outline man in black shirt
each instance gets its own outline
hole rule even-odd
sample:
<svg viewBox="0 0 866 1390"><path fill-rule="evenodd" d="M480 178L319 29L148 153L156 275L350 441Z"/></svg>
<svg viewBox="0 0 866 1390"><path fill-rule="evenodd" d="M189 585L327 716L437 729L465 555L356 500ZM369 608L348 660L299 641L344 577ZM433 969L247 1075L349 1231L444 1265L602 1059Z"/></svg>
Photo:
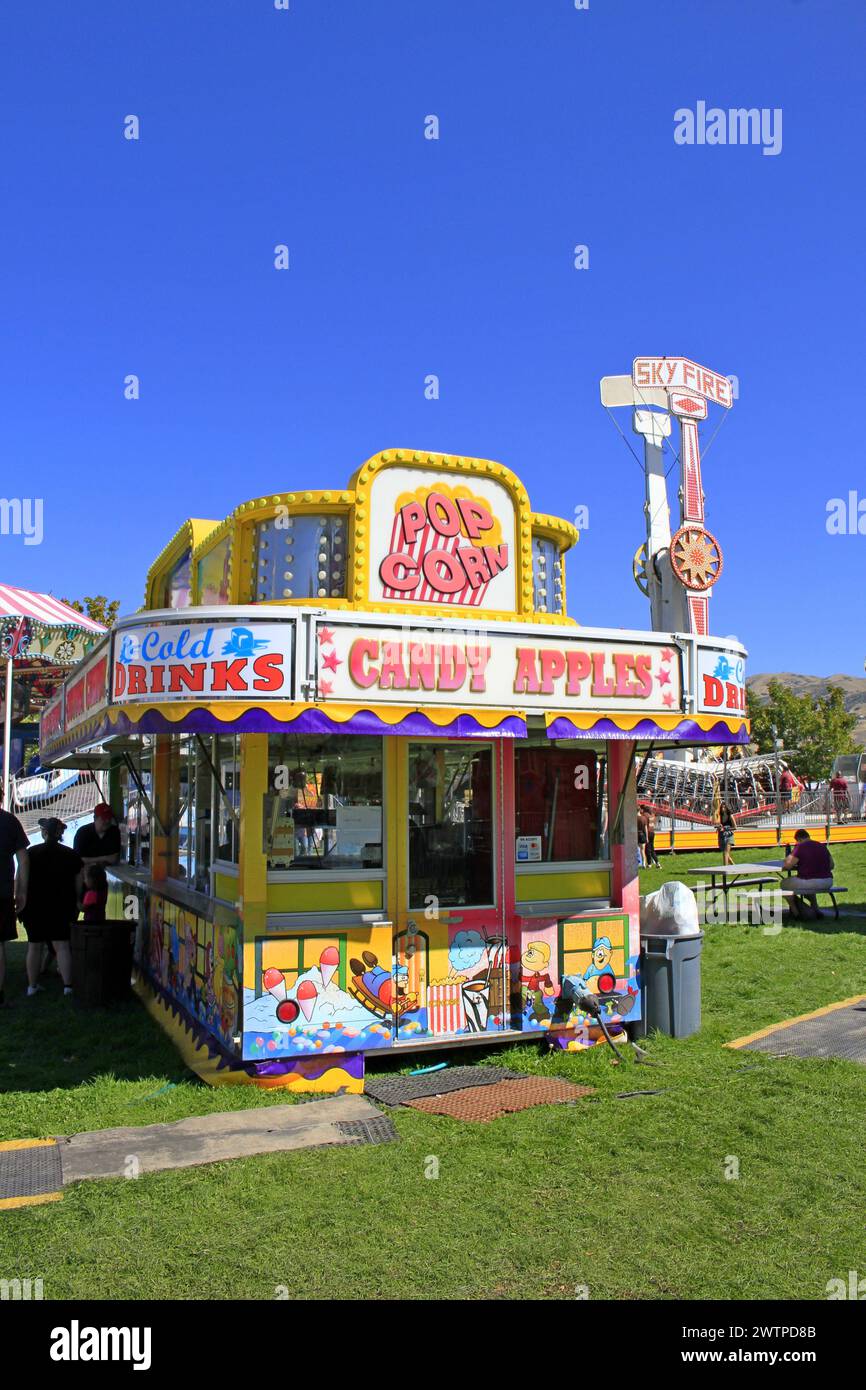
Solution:
<svg viewBox="0 0 866 1390"><path fill-rule="evenodd" d="M110 865L119 862L121 848L120 833L110 806L106 803L100 803L94 809L94 817L92 825L84 825L77 831L73 843L73 849L81 858L85 866L92 864Z"/></svg>
<svg viewBox="0 0 866 1390"><path fill-rule="evenodd" d="M4 1001L4 987L6 963L5 943L17 937L16 911L24 910L27 899L29 861L27 836L17 817L0 808L0 1006ZM2 803L2 784L0 784L0 803ZM16 874L14 861L18 861Z"/></svg>
<svg viewBox="0 0 866 1390"><path fill-rule="evenodd" d="M76 852L60 842L67 825L57 818L52 817L39 820L43 843L33 846L30 851L30 872L26 907L19 914L27 932L29 942L27 954L28 997L42 991L39 981L44 945L49 941L53 944L65 994L71 994L71 954L70 941L71 927L78 915L82 889L82 860Z"/></svg>

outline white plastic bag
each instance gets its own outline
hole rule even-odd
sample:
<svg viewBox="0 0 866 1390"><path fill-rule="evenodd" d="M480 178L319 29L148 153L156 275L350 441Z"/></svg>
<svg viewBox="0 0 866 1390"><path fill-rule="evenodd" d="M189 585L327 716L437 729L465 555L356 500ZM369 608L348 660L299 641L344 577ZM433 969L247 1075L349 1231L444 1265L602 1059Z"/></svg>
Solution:
<svg viewBox="0 0 866 1390"><path fill-rule="evenodd" d="M668 881L660 889L640 899L640 927L642 932L658 935L697 935L700 931L697 903L693 891L685 884L679 881Z"/></svg>

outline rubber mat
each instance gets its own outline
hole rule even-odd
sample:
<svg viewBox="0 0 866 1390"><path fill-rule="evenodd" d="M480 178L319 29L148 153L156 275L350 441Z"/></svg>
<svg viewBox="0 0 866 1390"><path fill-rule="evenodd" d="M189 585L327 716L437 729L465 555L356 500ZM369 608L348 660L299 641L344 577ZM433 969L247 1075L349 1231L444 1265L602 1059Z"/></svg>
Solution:
<svg viewBox="0 0 866 1390"><path fill-rule="evenodd" d="M866 1065L866 995L782 1023L731 1043L729 1047L746 1049L805 1058L834 1058L848 1060Z"/></svg>
<svg viewBox="0 0 866 1390"><path fill-rule="evenodd" d="M513 1112L548 1104L570 1102L595 1093L596 1088L577 1085L556 1078L522 1077L514 1080L505 1080L488 1087L459 1090L443 1096L420 1098L406 1102L411 1108L467 1121L487 1122Z"/></svg>
<svg viewBox="0 0 866 1390"><path fill-rule="evenodd" d="M11 1208L59 1198L62 1185L61 1153L55 1140L44 1141L13 1141L9 1144L0 1146L0 1208Z"/></svg>
<svg viewBox="0 0 866 1390"><path fill-rule="evenodd" d="M523 1078L524 1074L503 1067L491 1066L461 1066L417 1076L394 1075L390 1076L366 1076L365 1081L365 1094L377 1101L388 1106L399 1106L415 1099L443 1094L472 1087L487 1087L500 1081Z"/></svg>
<svg viewBox="0 0 866 1390"><path fill-rule="evenodd" d="M336 1129L351 1142L376 1144L396 1141L399 1136L390 1118L386 1116L382 1116L366 1121L343 1121L337 1122Z"/></svg>

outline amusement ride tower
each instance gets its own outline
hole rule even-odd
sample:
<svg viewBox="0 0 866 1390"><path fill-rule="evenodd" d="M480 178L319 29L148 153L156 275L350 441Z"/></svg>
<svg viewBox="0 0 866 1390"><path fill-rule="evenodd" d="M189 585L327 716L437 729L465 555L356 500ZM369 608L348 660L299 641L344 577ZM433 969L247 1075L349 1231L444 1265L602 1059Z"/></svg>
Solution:
<svg viewBox="0 0 866 1390"><path fill-rule="evenodd" d="M707 417L709 402L729 409L733 402L731 380L683 358L635 358L631 376L605 376L601 382L601 402L606 409L629 407L633 412L633 431L644 439L644 454L646 537L634 555L633 572L638 588L649 598L653 631L689 632L702 637L709 633L708 606L711 591L723 569L722 547L706 526L698 427ZM680 469L679 491L680 525L672 536L666 478L677 461ZM671 416L679 422L679 453L666 469L664 453L671 431Z"/></svg>

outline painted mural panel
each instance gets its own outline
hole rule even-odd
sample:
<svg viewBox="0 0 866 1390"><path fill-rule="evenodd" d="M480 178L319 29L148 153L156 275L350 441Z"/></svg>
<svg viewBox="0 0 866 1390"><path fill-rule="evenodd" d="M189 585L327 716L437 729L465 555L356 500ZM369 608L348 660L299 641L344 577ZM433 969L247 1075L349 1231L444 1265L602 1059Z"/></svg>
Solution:
<svg viewBox="0 0 866 1390"><path fill-rule="evenodd" d="M519 960L512 964L512 1005L516 1016L514 1026L529 1031L549 1029L556 1018L557 1002L560 996L560 978L558 968L558 920L554 918L540 920L524 926L520 933Z"/></svg>
<svg viewBox="0 0 866 1390"><path fill-rule="evenodd" d="M216 905L214 922L209 922L192 911L158 896L150 899L147 968L153 983L172 997L229 1048L237 1032L240 991L240 952L238 923L230 909Z"/></svg>
<svg viewBox="0 0 866 1390"><path fill-rule="evenodd" d="M630 951L630 928L628 914L601 914L595 916L566 919L561 926L560 964L561 986L557 1020L586 1029L591 1023L591 1017L580 1009L577 1002L581 995L591 994L599 998L605 1021L618 1022L627 1017L632 1021L640 1017L640 998L637 974L639 953Z"/></svg>
<svg viewBox="0 0 866 1390"><path fill-rule="evenodd" d="M504 937L482 930L460 930L441 921L425 921L423 929L417 926L392 937L391 925L260 938L247 950L244 998L243 1057L249 1059L368 1049L438 1037L497 1031L510 1026Z"/></svg>
<svg viewBox="0 0 866 1390"><path fill-rule="evenodd" d="M409 1006L397 1016L395 1034L398 1042L500 1030L508 1026L506 941L494 928L461 929L437 920L425 920L422 928L417 926L394 937L394 971L398 998L406 997Z"/></svg>
<svg viewBox="0 0 866 1390"><path fill-rule="evenodd" d="M264 1061L270 1056L302 1056L367 1049L391 1045L395 1010L404 1006L398 1002L391 965L391 924L378 924L369 928L281 934L258 938L246 948L243 1008L243 1058Z"/></svg>

